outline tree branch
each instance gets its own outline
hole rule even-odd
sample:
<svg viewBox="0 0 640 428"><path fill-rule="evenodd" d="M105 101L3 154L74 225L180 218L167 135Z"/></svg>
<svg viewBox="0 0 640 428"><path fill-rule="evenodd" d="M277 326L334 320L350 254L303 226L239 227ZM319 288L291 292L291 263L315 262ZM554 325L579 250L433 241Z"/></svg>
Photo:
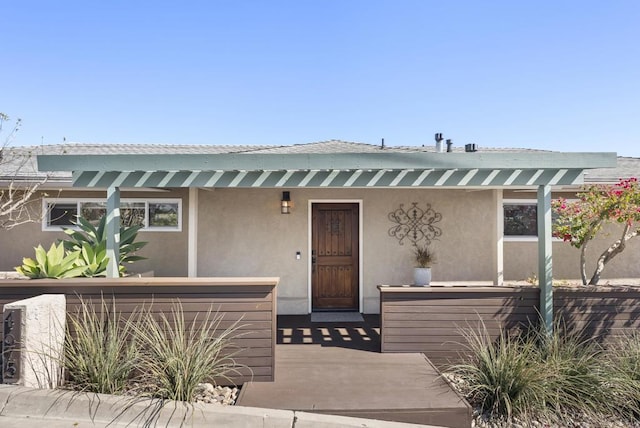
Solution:
<svg viewBox="0 0 640 428"><path fill-rule="evenodd" d="M600 279L601 274L606 264L625 249L627 241L638 235L638 229L635 229L633 232L629 233L631 226L629 223L625 223L621 238L617 240L601 254L597 261L596 268L592 277L588 284L596 286Z"/></svg>

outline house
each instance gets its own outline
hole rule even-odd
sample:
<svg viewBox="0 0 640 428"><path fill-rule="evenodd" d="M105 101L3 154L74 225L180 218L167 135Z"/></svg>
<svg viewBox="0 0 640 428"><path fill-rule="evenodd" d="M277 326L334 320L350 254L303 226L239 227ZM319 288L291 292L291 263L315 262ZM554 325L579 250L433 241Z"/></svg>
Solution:
<svg viewBox="0 0 640 428"><path fill-rule="evenodd" d="M49 176L42 189L41 221L1 232L0 270L11 270L40 243L46 245L63 236L60 230L78 214L93 220L109 211L144 224L139 239L150 242L141 253L149 259L135 264L136 271L154 270L156 276L279 276L278 314L305 314L316 310L335 309L375 313L379 312L378 284L407 284L412 282L412 245L430 243L439 258L433 270L433 281L448 283L500 284L536 276L550 289L552 265L554 278L579 278L578 251L550 238L551 217L550 194L572 196L583 183L608 182L640 173L640 159L619 158L613 153L566 153L528 150L482 149L476 152L435 153L435 147L387 147L338 140L289 146L219 146L72 144L11 149L38 155L16 178L26 182ZM635 262L640 247L635 242L606 269L604 278L640 276L640 266ZM14 175L4 172L5 181Z"/></svg>

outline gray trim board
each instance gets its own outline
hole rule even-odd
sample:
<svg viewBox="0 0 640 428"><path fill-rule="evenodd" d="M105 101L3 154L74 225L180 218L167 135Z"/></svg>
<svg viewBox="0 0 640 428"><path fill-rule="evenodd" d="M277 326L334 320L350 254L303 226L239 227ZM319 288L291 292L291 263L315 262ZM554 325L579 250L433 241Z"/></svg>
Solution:
<svg viewBox="0 0 640 428"><path fill-rule="evenodd" d="M617 161L615 152L590 153L535 152L493 153L381 153L287 154L185 154L163 155L158 154L130 155L39 155L37 160L39 171L169 171L182 170L211 171L215 170L226 171L310 170L397 169L500 169L504 168L527 169L549 168L554 169L578 169L616 167Z"/></svg>

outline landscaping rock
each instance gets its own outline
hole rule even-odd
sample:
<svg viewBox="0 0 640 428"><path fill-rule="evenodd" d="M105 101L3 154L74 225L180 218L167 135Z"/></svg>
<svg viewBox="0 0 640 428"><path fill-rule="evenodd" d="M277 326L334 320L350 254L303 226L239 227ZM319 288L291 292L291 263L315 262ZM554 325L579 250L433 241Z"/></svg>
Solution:
<svg viewBox="0 0 640 428"><path fill-rule="evenodd" d="M197 402L221 405L234 405L238 395L239 389L236 387L230 387L214 386L209 383L202 383L204 384L199 384L196 393L195 401Z"/></svg>

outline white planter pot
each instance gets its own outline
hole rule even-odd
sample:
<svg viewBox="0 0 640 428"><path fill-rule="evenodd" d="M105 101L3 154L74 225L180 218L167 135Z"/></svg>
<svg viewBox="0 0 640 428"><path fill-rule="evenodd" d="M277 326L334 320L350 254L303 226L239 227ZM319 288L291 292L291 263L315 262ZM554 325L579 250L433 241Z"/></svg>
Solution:
<svg viewBox="0 0 640 428"><path fill-rule="evenodd" d="M414 284L418 286L428 286L431 281L431 268L414 268Z"/></svg>

